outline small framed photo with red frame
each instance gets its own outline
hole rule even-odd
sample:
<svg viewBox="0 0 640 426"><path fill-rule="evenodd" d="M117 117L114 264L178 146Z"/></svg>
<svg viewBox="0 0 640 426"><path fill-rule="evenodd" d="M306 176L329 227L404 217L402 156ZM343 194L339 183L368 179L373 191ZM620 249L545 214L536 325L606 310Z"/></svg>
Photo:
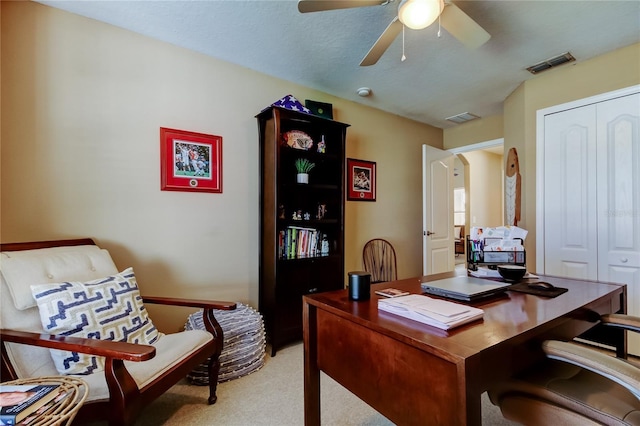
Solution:
<svg viewBox="0 0 640 426"><path fill-rule="evenodd" d="M174 191L188 191L222 193L222 137L218 136L166 128L160 128L161 176L161 190Z"/></svg>
<svg viewBox="0 0 640 426"><path fill-rule="evenodd" d="M347 158L347 200L354 201L376 201L376 163L374 162Z"/></svg>

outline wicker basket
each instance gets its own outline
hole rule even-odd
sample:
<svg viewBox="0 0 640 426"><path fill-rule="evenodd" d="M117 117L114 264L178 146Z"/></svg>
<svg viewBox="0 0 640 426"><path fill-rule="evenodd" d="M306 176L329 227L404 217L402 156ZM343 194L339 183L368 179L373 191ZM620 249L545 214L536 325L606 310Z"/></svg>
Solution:
<svg viewBox="0 0 640 426"><path fill-rule="evenodd" d="M69 425L83 404L88 394L88 385L82 380L78 378L69 376L51 376L16 380L2 383L3 386L16 385L60 385L61 397L52 405L44 405L48 408L44 413L27 417L19 424L27 424L31 426Z"/></svg>
<svg viewBox="0 0 640 426"><path fill-rule="evenodd" d="M262 315L250 307L241 303L237 303L237 308L231 311L221 310L215 310L215 316L223 331L224 339L223 349L219 358L220 366L218 381L220 383L241 377L260 369L264 364L266 345L266 339ZM192 384L203 385L208 385L209 381L207 370L207 361L194 369L187 377ZM204 329L201 310L190 315L185 326L185 330Z"/></svg>

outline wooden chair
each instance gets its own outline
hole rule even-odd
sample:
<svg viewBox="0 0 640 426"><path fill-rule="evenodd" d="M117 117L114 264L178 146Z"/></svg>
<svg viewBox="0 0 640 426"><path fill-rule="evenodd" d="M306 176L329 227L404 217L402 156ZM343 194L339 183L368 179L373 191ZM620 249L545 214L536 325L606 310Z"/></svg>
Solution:
<svg viewBox="0 0 640 426"><path fill-rule="evenodd" d="M118 273L107 251L99 248L91 239L80 239L44 242L0 244L2 263L0 330L2 357L2 381L59 375L49 352L50 348L105 357L105 371L81 376L89 385L89 396L76 417L76 422L107 420L110 426L133 424L140 410L186 376L193 369L208 360L209 388L208 404L215 404L219 365L218 359L223 347L223 332L214 315L214 309L233 310L237 305L229 302L190 300L160 297L142 297L144 303L150 303L201 308L206 330L193 330L164 335L151 345L147 345L44 334L37 307L30 292L30 284L88 281L87 275L96 279ZM17 306L16 300L24 296L32 298L33 306ZM15 285L17 281L27 292Z"/></svg>
<svg viewBox="0 0 640 426"><path fill-rule="evenodd" d="M397 268L396 253L394 248L387 240L377 238L369 241L365 244L363 251L363 263L365 271L371 273L371 283L385 282L397 280Z"/></svg>
<svg viewBox="0 0 640 426"><path fill-rule="evenodd" d="M454 231L455 255L464 254L465 252L465 225L458 225L454 227Z"/></svg>

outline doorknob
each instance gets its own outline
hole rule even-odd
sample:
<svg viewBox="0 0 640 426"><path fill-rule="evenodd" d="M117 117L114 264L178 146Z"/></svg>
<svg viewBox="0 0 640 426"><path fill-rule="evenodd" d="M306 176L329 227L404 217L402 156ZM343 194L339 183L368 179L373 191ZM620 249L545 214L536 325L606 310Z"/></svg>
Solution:
<svg viewBox="0 0 640 426"><path fill-rule="evenodd" d="M428 236L435 234L435 232L427 231L426 234Z"/></svg>

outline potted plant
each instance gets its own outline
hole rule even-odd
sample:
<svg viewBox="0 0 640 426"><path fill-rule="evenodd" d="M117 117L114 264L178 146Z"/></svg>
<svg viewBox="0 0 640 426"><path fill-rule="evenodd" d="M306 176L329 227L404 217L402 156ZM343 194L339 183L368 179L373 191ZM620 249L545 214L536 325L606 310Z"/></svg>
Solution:
<svg viewBox="0 0 640 426"><path fill-rule="evenodd" d="M299 158L295 161L295 165L297 172L297 183L303 183L308 184L308 175L309 171L315 167L315 163L311 163L308 159Z"/></svg>

